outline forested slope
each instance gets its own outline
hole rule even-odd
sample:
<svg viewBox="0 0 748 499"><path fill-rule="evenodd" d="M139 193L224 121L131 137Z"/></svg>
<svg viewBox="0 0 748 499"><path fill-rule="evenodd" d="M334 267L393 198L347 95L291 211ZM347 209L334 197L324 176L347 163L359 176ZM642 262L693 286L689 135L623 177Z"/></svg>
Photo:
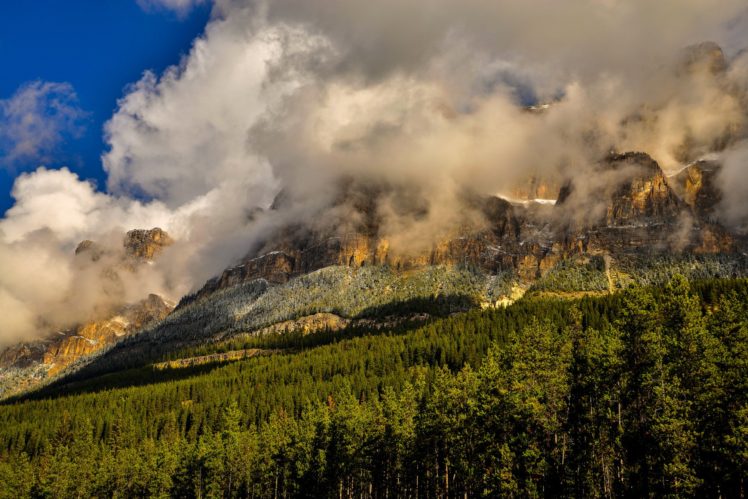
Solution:
<svg viewBox="0 0 748 499"><path fill-rule="evenodd" d="M284 350L280 353L190 370L159 370L148 366L48 390L35 398L0 405L0 497L71 497L146 496L213 497L309 497L644 496L648 495L740 497L748 474L748 283L744 280L687 281L677 277L663 288L632 288L620 294L576 300L524 299L509 308L470 312L377 334L362 328L307 336L271 336L245 340L245 346Z"/></svg>

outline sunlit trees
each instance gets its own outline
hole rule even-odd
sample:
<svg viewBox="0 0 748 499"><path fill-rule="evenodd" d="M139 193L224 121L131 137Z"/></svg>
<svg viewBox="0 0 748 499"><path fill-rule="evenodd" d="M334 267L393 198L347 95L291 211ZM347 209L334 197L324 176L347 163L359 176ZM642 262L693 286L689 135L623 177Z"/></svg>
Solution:
<svg viewBox="0 0 748 499"><path fill-rule="evenodd" d="M745 280L690 283L678 277L662 288L631 288L619 295L568 301L542 299L524 300L507 309L476 311L384 331L357 329L310 337L292 336L256 340L285 352L181 373L150 371L145 367L49 392L49 397L0 405L0 497L461 497L578 497L673 496L739 497L745 493L748 462L748 284Z"/></svg>

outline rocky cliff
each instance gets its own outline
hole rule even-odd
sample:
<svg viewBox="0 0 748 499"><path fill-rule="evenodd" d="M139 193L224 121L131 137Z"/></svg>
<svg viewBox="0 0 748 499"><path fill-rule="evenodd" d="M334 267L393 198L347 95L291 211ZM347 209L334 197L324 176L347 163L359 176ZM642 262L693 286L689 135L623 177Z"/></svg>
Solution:
<svg viewBox="0 0 748 499"><path fill-rule="evenodd" d="M748 260L742 253L741 243L722 227L704 218L694 202L672 187L658 165L644 153L612 154L598 163L580 183L566 183L559 191L555 205L540 203L513 203L497 197L465 193L461 202L465 221L421 252L404 254L393 249L384 231L378 208L380 195L393 196L385 187L372 188L346 183L332 210L312 215L312 220L325 220L310 227L298 222L278 228L242 259L180 302L176 309L154 327L117 343L113 349L77 374L84 377L135 366L139 362L157 362L181 348L260 332L331 330L369 320L373 330L377 323L418 314L444 314L476 307L505 306L528 292L575 296L612 292L633 282L662 283L676 272L694 278L748 275ZM420 217L418 199L402 203ZM278 199L271 210L279 210L284 200Z"/></svg>
<svg viewBox="0 0 748 499"><path fill-rule="evenodd" d="M159 228L155 228L148 230L132 230L126 233L123 243L126 255L130 257L145 260L152 260L158 256L165 248L171 245L174 241L166 232Z"/></svg>
<svg viewBox="0 0 748 499"><path fill-rule="evenodd" d="M57 376L77 363L111 346L121 339L161 320L173 309L173 305L156 295L149 295L145 300L119 308L111 317L90 322L68 330L60 331L45 339L29 343L25 343L6 348L0 354L0 399L38 386Z"/></svg>
<svg viewBox="0 0 748 499"><path fill-rule="evenodd" d="M380 235L375 210L376 200L356 203L357 212L352 218L362 221L358 226L347 225L345 233L331 229L313 231L287 226L240 262L209 282L189 301L238 284L260 278L273 283L283 283L296 276L332 265L359 267L366 265L385 265L402 270L434 265L458 265L476 268L489 273L513 271L524 281L533 281L564 258L588 254L617 254L630 253L664 254L675 252L713 253L730 253L736 250L734 238L724 229L710 221L708 214L715 201L710 169L703 164L692 166L684 173L686 180L678 180L683 189L674 189L657 163L648 155L641 153L610 154L590 175L598 177L597 183L590 186L578 186L568 182L559 189L555 206L511 203L496 197L466 196L464 209L479 212L483 224L467 224L455 229L454 237L437 242L429 250L416 255L403 255L391 251L389 241Z"/></svg>
<svg viewBox="0 0 748 499"><path fill-rule="evenodd" d="M716 220L716 209L722 199L722 195L717 183L719 173L721 168L720 164L712 161L699 161L688 166L668 179L673 189L694 211L700 217L707 220Z"/></svg>

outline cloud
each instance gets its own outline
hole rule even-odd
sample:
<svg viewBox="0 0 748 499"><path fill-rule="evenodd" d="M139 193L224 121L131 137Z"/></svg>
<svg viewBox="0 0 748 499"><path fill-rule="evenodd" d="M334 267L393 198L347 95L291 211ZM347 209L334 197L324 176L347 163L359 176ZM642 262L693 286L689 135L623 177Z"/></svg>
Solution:
<svg viewBox="0 0 748 499"><path fill-rule="evenodd" d="M745 76L736 61L725 73L695 64L686 68L684 48L707 39L717 40L736 50L734 32L746 10L742 1L666 0L662 2L602 0L484 2L480 0L384 0L375 4L361 0L310 2L303 0L246 1L222 0L215 3L214 17L185 60L159 77L149 74L132 87L106 128L110 150L104 156L110 191L122 196L134 193L161 200L173 209L201 196L220 198L225 220L237 220L255 206L265 207L281 188L287 195L286 212L279 220L318 224L320 220L345 218L337 207L327 212L342 178L383 185L420 196L427 216L407 217L388 200L378 206L386 235L406 249L432 244L455 224L464 188L487 194L510 191L530 174L551 179L575 177L581 191L593 164L612 149L649 151L667 171L729 145L744 135L746 110ZM235 249L227 238L221 255L240 255L268 230L243 227ZM521 105L535 101L554 103L545 113L527 113Z"/></svg>
<svg viewBox="0 0 748 499"><path fill-rule="evenodd" d="M81 180L66 168L52 170L41 167L34 172L22 174L15 181L12 192L15 202L0 222L0 232L6 242L16 242L24 239L34 232L44 230L51 232L69 248L81 241L109 231L126 231L133 227L149 227L168 224L172 214L163 204L157 202L146 205L128 198L119 198L96 191L92 184Z"/></svg>
<svg viewBox="0 0 748 499"><path fill-rule="evenodd" d="M81 180L66 168L54 170L41 167L33 172L22 174L16 180L12 192L16 202L0 221L0 302L3 312L0 316L0 346L16 341L40 338L51 332L107 316L119 306L137 301L152 292L175 301L244 253L254 237L247 230L249 221L243 198L247 193L238 183L193 199L173 210L160 201L143 202L129 197L98 192L91 183ZM152 264L138 267L122 265L124 233L130 229L162 227L178 241ZM91 239L106 250L105 256L94 262L75 255L74 250L81 241Z"/></svg>
<svg viewBox="0 0 748 499"><path fill-rule="evenodd" d="M748 230L748 205L745 198L748 193L748 141L744 141L724 153L721 160L723 166L717 177L717 183L721 189L723 197L719 207L726 223L743 231Z"/></svg>
<svg viewBox="0 0 748 499"><path fill-rule="evenodd" d="M162 271L158 269L148 273L123 271L117 262L122 256L122 239L124 231L136 227L173 226L173 214L160 203L143 204L134 200L114 197L96 191L90 183L81 180L67 169L53 170L39 168L35 172L23 174L16 179L13 190L15 204L0 222L0 302L3 312L0 316L0 345L22 338L29 339L41 337L53 330L66 328L81 322L98 318L113 307L140 299L149 292L157 292L168 296L171 290ZM109 251L108 256L94 263L74 256L74 249L83 239L94 239ZM110 268L119 269L115 280Z"/></svg>
<svg viewBox="0 0 748 499"><path fill-rule="evenodd" d="M108 188L114 193L136 193L161 200L171 206L177 206L223 185L247 182L247 187L272 184L272 174L266 161L252 153L247 144L248 130L271 104L288 91L283 84L268 86L268 61L279 58L285 33L270 29L251 37L240 19L231 19L211 23L204 37L196 41L188 59L181 66L169 68L160 78L147 72L120 102L118 111L106 125L106 138L111 148L103 157L104 168L109 175ZM270 202L266 199L257 202Z"/></svg>
<svg viewBox="0 0 748 499"><path fill-rule="evenodd" d="M273 0L264 3L270 23L299 23L311 32L323 33L341 52L342 58L334 68L338 71L358 71L369 77L382 77L396 71L420 71L452 45L463 44L494 59L513 60L526 65L542 65L543 72L552 71L584 78L604 72L651 66L686 45L707 39L726 40L728 30L725 24L747 9L740 0L727 0L716 4L709 0L661 0L655 4L647 0L569 0L562 2L554 0L504 0L498 3L479 0L382 0L374 3L363 0L330 0L318 2L303 0ZM227 10L247 2L229 0Z"/></svg>
<svg viewBox="0 0 748 499"><path fill-rule="evenodd" d="M350 207L357 199L340 202L341 185L358 197L379 191L373 208L393 251L421 251L467 220L475 223L463 202L465 191L487 194L506 193L531 175L553 179L574 178L578 189L593 194L607 179L595 177L593 165L611 149L648 151L669 171L704 155L723 154L732 173L733 204L744 198L743 155L748 104L748 71L739 30L747 18L744 0L568 0L507 1L459 0L216 0L211 21L182 62L158 75L149 72L127 89L104 132L108 147L101 159L108 175L107 192L99 192L67 170L40 170L18 177L13 192L17 203L0 223L0 291L0 302L19 312L0 321L0 335L19 337L36 330L41 319L56 324L80 320L103 307L97 297L105 287L93 269L77 267L71 251L85 237L116 246L124 229L162 226L179 240L162 259L115 296L120 301L154 290L177 298L263 244L272 232L293 223L342 232L359 222ZM723 64L711 64L722 52L684 48L704 40L715 40L729 49ZM186 12L195 2L142 0L140 5ZM278 210L264 211L282 189L285 201ZM527 112L524 104L549 103L544 112Z"/></svg>
<svg viewBox="0 0 748 499"><path fill-rule="evenodd" d="M38 81L23 84L10 98L0 101L0 167L13 168L20 166L35 166L52 160L63 142L68 139L79 137L84 131L84 120L87 114L80 109L75 91L70 84Z"/></svg>
<svg viewBox="0 0 748 499"><path fill-rule="evenodd" d="M705 0L666 0L656 5L645 1L590 0L487 3L479 0L384 0L375 4L358 0L312 2L297 0L258 2L223 0L216 3L216 16L184 62L159 77L148 73L130 91L106 128L110 151L103 156L111 193L146 195L174 207L238 181L258 195L255 205L267 205L278 188L320 190L333 175L389 173L428 183L468 171L485 186L500 188L526 167L554 171L561 164L582 163L610 147L650 150L668 169L676 166L686 154L704 153L728 131L741 127L743 104L716 78L679 77L671 66L684 46L707 38L728 39L726 23L745 9L743 2L728 0L717 6ZM546 116L530 118L516 106L521 99L555 100L564 97ZM592 130L598 135L591 147L588 143Z"/></svg>

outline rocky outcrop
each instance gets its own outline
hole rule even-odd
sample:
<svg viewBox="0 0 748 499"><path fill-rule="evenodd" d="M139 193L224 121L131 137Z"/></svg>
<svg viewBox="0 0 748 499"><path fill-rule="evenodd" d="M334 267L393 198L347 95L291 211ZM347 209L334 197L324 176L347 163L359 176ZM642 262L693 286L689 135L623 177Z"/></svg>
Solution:
<svg viewBox="0 0 748 499"><path fill-rule="evenodd" d="M701 218L711 221L716 220L717 216L716 209L722 199L722 195L717 183L717 179L721 168L720 164L712 161L699 161L690 165L668 179L673 189L694 211Z"/></svg>
<svg viewBox="0 0 748 499"><path fill-rule="evenodd" d="M667 182L664 174L656 162L648 155L641 153L627 153L625 154L612 154L598 165L596 169L588 173L594 180L581 188L573 183L568 183L561 189L555 206L562 212L562 220L575 222L583 228L646 226L655 223L671 223L679 218L686 210L686 206L671 189Z"/></svg>
<svg viewBox="0 0 748 499"><path fill-rule="evenodd" d="M56 376L77 362L107 348L121 339L161 320L173 309L173 305L156 295L151 294L147 298L136 303L122 307L111 316L105 319L90 322L68 330L57 332L47 339L13 346L0 352L0 397L6 396L18 391L18 387L7 383L7 377L21 378L18 371L26 369L36 374L34 379L28 378L22 385L25 390Z"/></svg>
<svg viewBox="0 0 748 499"><path fill-rule="evenodd" d="M322 331L337 331L343 329L349 325L353 321L331 313L319 313L308 316L304 316L294 320L283 321L261 329L256 334L261 335L279 333L300 333L305 335Z"/></svg>
<svg viewBox="0 0 748 499"><path fill-rule="evenodd" d="M126 306L119 310L117 314L107 319L91 322L65 332L61 332L59 337L49 342L41 360L43 364L50 366L49 376L54 376L81 358L95 353L114 343L120 339L162 319L174 308L157 295L151 294L145 299L135 304Z"/></svg>
<svg viewBox="0 0 748 499"><path fill-rule="evenodd" d="M75 255L80 257L84 256L95 262L99 260L105 254L105 250L93 241L89 240L85 240L80 242L75 251Z"/></svg>
<svg viewBox="0 0 748 499"><path fill-rule="evenodd" d="M123 245L128 256L145 260L152 260L167 247L171 245L174 241L166 232L159 228L154 228L149 230L132 230L127 233L123 241Z"/></svg>
<svg viewBox="0 0 748 499"><path fill-rule="evenodd" d="M180 359L156 363L153 367L160 370L171 369L182 369L202 365L234 361L251 358L261 355L269 355L277 352L274 350L250 349L244 349L193 357Z"/></svg>
<svg viewBox="0 0 748 499"><path fill-rule="evenodd" d="M521 182L510 190L509 194L511 198L523 201L530 201L538 199L545 200L551 200L556 198L562 186L558 179L549 178L545 178L535 175L530 175L525 181Z"/></svg>
<svg viewBox="0 0 748 499"><path fill-rule="evenodd" d="M605 219L605 226L622 226L652 222L670 222L678 218L684 211L683 204L669 187L662 171L654 160L646 154L638 153L630 153L621 155L613 155L604 163L609 169L621 171L627 169L608 201Z"/></svg>
<svg viewBox="0 0 748 499"><path fill-rule="evenodd" d="M722 48L716 43L707 41L687 47L683 52L678 68L679 72L691 72L706 71L715 75L725 72L728 68L728 64Z"/></svg>
<svg viewBox="0 0 748 499"><path fill-rule="evenodd" d="M581 242L583 251L597 253L666 253L671 252L716 253L731 253L736 251L735 240L724 228L714 223L683 199L684 189L679 196L655 161L646 154L639 153L613 154L603 162L596 174L607 175L603 188L593 192L577 192L572 186L568 186L560 193L557 207L563 211L567 206L576 211L584 211L584 207L593 204L588 213L597 213L591 218L587 217L583 226L567 230ZM563 218L572 219L572 215L564 214ZM595 199L589 201L585 198L595 195Z"/></svg>
<svg viewBox="0 0 748 499"><path fill-rule="evenodd" d="M127 232L123 238L121 248L106 248L94 241L86 240L80 242L75 251L75 255L79 257L86 257L92 261L98 261L104 256L130 261L152 261L167 247L173 244L174 240L170 237L168 233L159 228L155 228L147 230L132 230Z"/></svg>
<svg viewBox="0 0 748 499"><path fill-rule="evenodd" d="M3 350L0 350L0 369L6 368L14 366L20 368L25 368L36 362L40 362L44 355L46 350L46 344L43 342L36 342L32 343L23 343L7 347Z"/></svg>
<svg viewBox="0 0 748 499"><path fill-rule="evenodd" d="M252 336L260 336L268 334L280 334L295 333L304 335L327 331L332 332L342 330L349 326L370 328L372 330L388 329L399 325L405 322L417 323L427 321L431 317L424 313L419 313L402 316L391 316L372 318L365 318L349 319L330 313L317 313L312 315L300 317L297 319L279 322L249 333Z"/></svg>

